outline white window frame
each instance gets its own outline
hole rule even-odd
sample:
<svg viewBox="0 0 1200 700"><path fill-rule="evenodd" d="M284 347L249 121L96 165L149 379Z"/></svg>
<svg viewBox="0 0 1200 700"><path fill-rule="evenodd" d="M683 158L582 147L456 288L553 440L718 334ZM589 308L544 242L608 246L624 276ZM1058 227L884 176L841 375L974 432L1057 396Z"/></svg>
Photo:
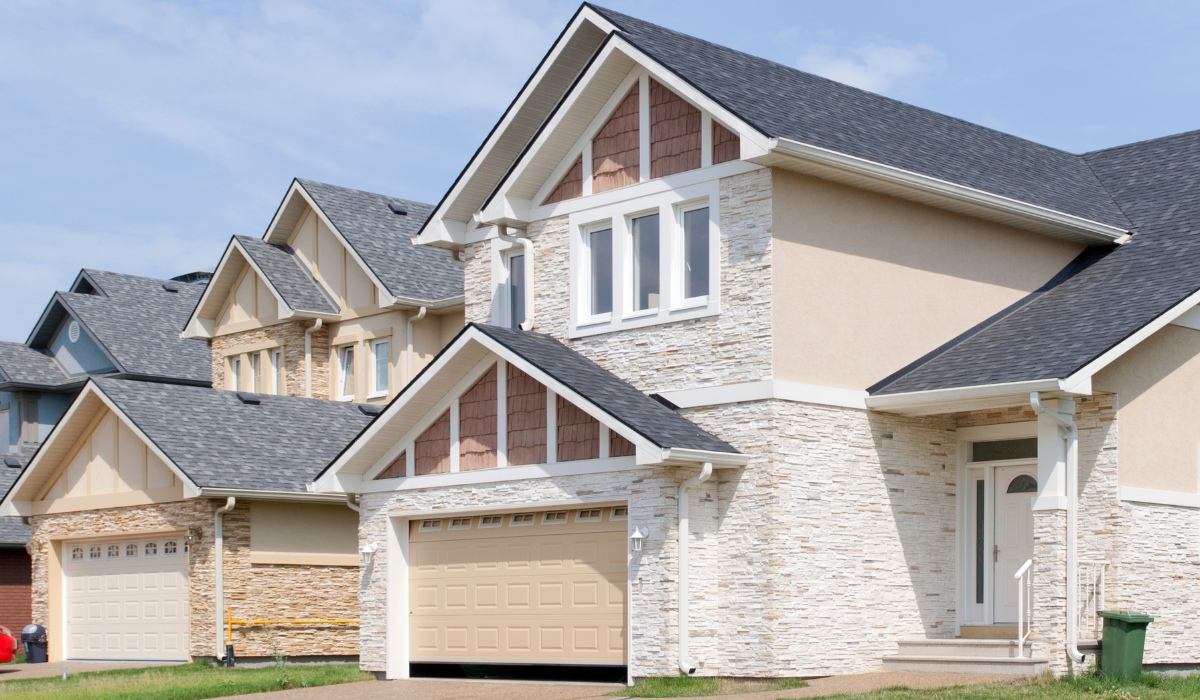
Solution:
<svg viewBox="0 0 1200 700"><path fill-rule="evenodd" d="M255 352L249 354L250 378L250 392L255 393L260 392L261 374L261 358L260 353Z"/></svg>
<svg viewBox="0 0 1200 700"><path fill-rule="evenodd" d="M391 359L390 355L391 349L390 338L381 338L370 341L371 354L371 363L370 392L367 398L378 398L387 396L391 387ZM380 346L384 346L386 355L385 360L385 371L388 375L384 377L384 387L381 391L378 387L379 383L378 373Z"/></svg>
<svg viewBox="0 0 1200 700"><path fill-rule="evenodd" d="M270 355L272 374L272 389L274 394L279 395L283 395L283 384L282 380L283 364L283 348L270 350Z"/></svg>
<svg viewBox="0 0 1200 700"><path fill-rule="evenodd" d="M620 295L617 288L621 278L616 271L616 266L619 261L617 255L617 229L610 220L596 222L584 227L581 233L582 239L581 243L584 259L581 266L583 271L583 283L581 287L581 306L579 311L584 324L608 323L612 321ZM611 242L611 256L613 266L611 292L612 297L609 301L610 312L592 314L592 282L591 278L592 260L592 234L609 229Z"/></svg>
<svg viewBox="0 0 1200 700"><path fill-rule="evenodd" d="M502 292L499 313L500 324L506 328L516 328L516 323L512 313L512 301L516 293L512 285L512 258L523 258L525 251L522 246L514 245L508 247L500 252L500 274L502 281L500 286ZM531 311L525 308L526 319ZM525 284L529 284L531 280L525 280ZM525 299L523 289L521 299Z"/></svg>
<svg viewBox="0 0 1200 700"><path fill-rule="evenodd" d="M716 315L720 313L720 274L721 268L720 191L719 180L712 180L571 213L569 217L571 284L570 320L567 337L576 338L634 328L644 327ZM657 309L637 312L632 311L632 242L631 227L633 219L657 211L660 218L660 256L659 305ZM709 213L709 295L683 300L683 212L707 206ZM609 226L613 228L614 277L613 282L613 314L597 316L590 315L590 253L587 236L591 231Z"/></svg>
<svg viewBox="0 0 1200 700"><path fill-rule="evenodd" d="M241 366L241 355L235 355L230 357L229 361L230 373L232 379L231 388L234 391L241 391L241 378L240 374Z"/></svg>
<svg viewBox="0 0 1200 700"><path fill-rule="evenodd" d="M349 387L351 392L347 393L347 377L345 357L349 354L353 362L357 362L357 358L354 357L354 351L357 344L355 342L343 345L337 346L335 354L337 359L337 391L338 399L342 401L352 401L355 399L357 387L353 386ZM355 366L354 379L356 385L358 378L358 367Z"/></svg>

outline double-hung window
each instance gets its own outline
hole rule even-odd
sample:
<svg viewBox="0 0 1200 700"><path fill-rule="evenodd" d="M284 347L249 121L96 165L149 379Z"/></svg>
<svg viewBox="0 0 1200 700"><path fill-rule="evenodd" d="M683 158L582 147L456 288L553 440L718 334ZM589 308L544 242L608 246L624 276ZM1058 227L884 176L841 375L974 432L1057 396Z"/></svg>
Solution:
<svg viewBox="0 0 1200 700"><path fill-rule="evenodd" d="M351 400L355 399L356 381L354 349L354 345L346 345L337 348L338 366L339 371L338 375L339 399L344 400Z"/></svg>
<svg viewBox="0 0 1200 700"><path fill-rule="evenodd" d="M272 384L272 394L281 395L285 393L284 388L285 384L284 377L284 372L283 349L276 349L271 352Z"/></svg>
<svg viewBox="0 0 1200 700"><path fill-rule="evenodd" d="M525 254L513 252L504 256L507 281L505 288L506 293L505 304L505 314L508 327L516 329L524 322L526 317L525 300Z"/></svg>
<svg viewBox="0 0 1200 700"><path fill-rule="evenodd" d="M390 361L389 350L390 344L388 339L374 340L371 345L373 364L371 383L371 397L385 396L389 390L389 375Z"/></svg>

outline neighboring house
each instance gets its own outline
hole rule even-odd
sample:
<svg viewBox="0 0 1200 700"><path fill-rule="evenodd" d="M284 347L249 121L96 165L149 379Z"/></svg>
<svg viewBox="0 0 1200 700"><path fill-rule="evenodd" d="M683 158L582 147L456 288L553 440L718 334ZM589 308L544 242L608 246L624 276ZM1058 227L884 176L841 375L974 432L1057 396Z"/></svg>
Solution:
<svg viewBox="0 0 1200 700"><path fill-rule="evenodd" d="M1060 673L1095 654L1095 608L1132 608L1154 615L1145 658L1152 665L1200 663L1196 530L1200 527L1200 427L1190 419L1200 385L1198 201L1189 188L1200 172L1200 132L1083 155L1071 154L849 87L589 5L583 5L423 227L417 242L464 256L466 329L319 478L317 492L361 494L360 537L375 553L360 582L362 667L394 678L408 676L411 662L600 664L626 666L630 675L804 676L955 664L970 670Z"/></svg>
<svg viewBox="0 0 1200 700"><path fill-rule="evenodd" d="M0 342L0 458L5 464L0 476L0 491L6 492L26 463L70 405L89 376L120 376L209 385L208 353L205 344L179 338L178 331L199 298L208 273L191 273L168 281L88 269L81 270L67 292L55 293L25 343ZM30 528L15 517L0 518L0 623L14 629L30 623L30 558L25 550Z"/></svg>
<svg viewBox="0 0 1200 700"><path fill-rule="evenodd" d="M4 508L31 519L34 572L33 618L48 627L50 659L177 660L223 657L232 619L232 642L239 656L348 657L357 656L357 520L345 497L308 493L306 485L370 420L375 411L357 405L290 397L255 395L185 385L103 378L90 380L6 496ZM300 625L273 624L278 621L308 621Z"/></svg>
<svg viewBox="0 0 1200 700"><path fill-rule="evenodd" d="M412 241L432 209L430 205L298 179L293 182L262 239L233 237L185 330L184 337L209 340L214 386L266 393L383 404L462 327L462 269L448 253L415 246Z"/></svg>

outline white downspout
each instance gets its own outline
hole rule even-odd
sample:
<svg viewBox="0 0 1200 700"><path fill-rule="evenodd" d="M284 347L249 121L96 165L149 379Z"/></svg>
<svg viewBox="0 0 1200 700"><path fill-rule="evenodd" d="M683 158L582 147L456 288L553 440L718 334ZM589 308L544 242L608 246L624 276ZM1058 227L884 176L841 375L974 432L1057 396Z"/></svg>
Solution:
<svg viewBox="0 0 1200 700"><path fill-rule="evenodd" d="M347 494L346 497L347 506L352 510L357 513L361 513L361 507L355 501L356 497L352 494Z"/></svg>
<svg viewBox="0 0 1200 700"><path fill-rule="evenodd" d="M692 486L705 482L711 477L713 469L712 462L705 462L699 474L686 480L679 485L677 493L678 515L678 566L679 572L677 588L678 592L678 668L686 675L691 675L694 670L689 663L689 628L688 624L689 614L688 560L689 546L689 491Z"/></svg>
<svg viewBox="0 0 1200 700"><path fill-rule="evenodd" d="M414 354L414 323L421 320L426 316L427 310L427 306L421 306L418 312L410 316L407 320L406 338L407 342L406 354L407 362L407 375L404 382L411 382L414 376L414 369L415 365Z"/></svg>
<svg viewBox="0 0 1200 700"><path fill-rule="evenodd" d="M223 507L216 510L214 516L214 556L216 631L216 650L215 657L219 660L225 660L224 640L225 621L223 593L223 515L236 506L236 497L230 496Z"/></svg>
<svg viewBox="0 0 1200 700"><path fill-rule="evenodd" d="M313 325L305 330L305 351L306 373L306 396L312 398L312 335L323 327L323 319L318 318Z"/></svg>
<svg viewBox="0 0 1200 700"><path fill-rule="evenodd" d="M1066 626L1066 653L1073 664L1081 664L1084 659L1077 646L1077 609L1078 577L1077 562L1078 454L1078 428L1071 416L1048 408L1043 403L1039 392L1032 392L1030 396L1031 405L1035 413L1049 416L1060 424L1066 443L1066 497L1067 502L1066 565L1067 569L1066 600L1067 613Z"/></svg>
<svg viewBox="0 0 1200 700"><path fill-rule="evenodd" d="M520 324L520 328L527 331L533 329L534 319L534 250L532 241L528 238L512 236L507 233L507 226L501 224L496 226L499 240L512 244L518 244L523 247L524 255L523 259L525 283L524 295L525 299L525 320Z"/></svg>

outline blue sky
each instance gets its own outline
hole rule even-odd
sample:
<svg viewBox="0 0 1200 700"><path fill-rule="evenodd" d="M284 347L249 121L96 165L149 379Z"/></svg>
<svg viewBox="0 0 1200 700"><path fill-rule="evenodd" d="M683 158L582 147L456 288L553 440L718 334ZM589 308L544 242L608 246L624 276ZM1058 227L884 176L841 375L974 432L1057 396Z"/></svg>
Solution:
<svg viewBox="0 0 1200 700"><path fill-rule="evenodd" d="M294 175L431 202L439 199L578 6L556 0L409 2L191 2L8 0L0 4L0 298L0 340L23 340L52 292L68 285L81 266L164 277L214 266L230 235L261 235ZM714 41L1060 148L1080 152L1200 128L1200 6L1190 2L979 2L643 1L610 0L601 4Z"/></svg>

